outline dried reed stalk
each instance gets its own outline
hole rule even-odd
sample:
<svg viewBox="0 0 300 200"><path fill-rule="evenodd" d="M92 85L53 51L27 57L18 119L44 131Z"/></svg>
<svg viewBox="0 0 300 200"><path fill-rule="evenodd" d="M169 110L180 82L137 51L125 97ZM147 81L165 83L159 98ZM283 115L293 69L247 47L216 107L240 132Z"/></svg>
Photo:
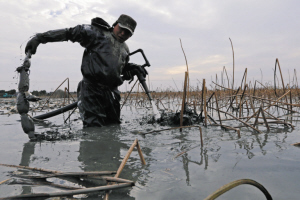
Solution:
<svg viewBox="0 0 300 200"><path fill-rule="evenodd" d="M0 200L9 199L21 199L28 198L47 197L51 197L68 196L80 194L84 194L93 192L104 191L115 189L123 188L125 187L129 187L135 185L132 183L120 183L122 184L118 184L103 186L95 187L80 189L76 189L76 190L60 192L46 193L41 193L25 194L21 195L13 196L8 197L0 198Z"/></svg>
<svg viewBox="0 0 300 200"><path fill-rule="evenodd" d="M182 103L181 107L180 120L180 126L184 125L183 124L183 114L185 110L186 98L186 92L187 82L188 76L188 72L185 72L185 77L183 92ZM182 129L179 130L182 131Z"/></svg>
<svg viewBox="0 0 300 200"><path fill-rule="evenodd" d="M141 148L140 147L138 143L138 139L135 139L135 140L129 149L127 153L123 159L122 162L119 167L115 176L115 178L118 178L122 171L125 166L126 163L130 156L130 155L132 152L135 146L137 146L138 151L142 164L145 165L146 163L142 154ZM109 198L109 192L107 191L105 195L105 198L103 199L108 200Z"/></svg>

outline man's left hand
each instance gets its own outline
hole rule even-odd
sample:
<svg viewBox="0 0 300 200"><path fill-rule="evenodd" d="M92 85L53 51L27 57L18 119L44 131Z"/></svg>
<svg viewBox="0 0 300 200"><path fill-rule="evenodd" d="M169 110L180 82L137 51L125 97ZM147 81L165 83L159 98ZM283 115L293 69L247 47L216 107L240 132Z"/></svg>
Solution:
<svg viewBox="0 0 300 200"><path fill-rule="evenodd" d="M136 75L143 74L141 75L145 78L148 73L147 70L139 65L132 63L128 63L125 68L123 72L123 80L133 80L133 77Z"/></svg>

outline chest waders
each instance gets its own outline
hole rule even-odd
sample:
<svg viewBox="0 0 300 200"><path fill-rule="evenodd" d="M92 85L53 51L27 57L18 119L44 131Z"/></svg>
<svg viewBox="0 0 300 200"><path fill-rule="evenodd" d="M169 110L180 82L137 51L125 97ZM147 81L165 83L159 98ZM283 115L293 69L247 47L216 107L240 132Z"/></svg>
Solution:
<svg viewBox="0 0 300 200"><path fill-rule="evenodd" d="M29 51L26 56L22 65L22 66L18 67L16 71L20 73L19 83L18 86L17 105L17 109L19 113L21 116L21 123L23 130L28 136L31 139L35 139L35 135L34 134L35 128L33 120L29 117L28 113L30 106L29 101L31 100L26 98L26 94L24 93L27 93L29 89L29 79L30 71L29 69L31 65L30 58L31 60L31 54ZM52 117L70 110L76 108L78 102L75 102L71 104L56 110L40 115L34 117L34 119L46 119ZM152 101L151 95L149 90L146 84L146 80L145 77L141 74L137 74L138 79L141 84L143 87L150 101ZM150 65L142 49L139 49L129 54L129 56L139 52L141 53L146 63L141 66L142 67L149 67Z"/></svg>

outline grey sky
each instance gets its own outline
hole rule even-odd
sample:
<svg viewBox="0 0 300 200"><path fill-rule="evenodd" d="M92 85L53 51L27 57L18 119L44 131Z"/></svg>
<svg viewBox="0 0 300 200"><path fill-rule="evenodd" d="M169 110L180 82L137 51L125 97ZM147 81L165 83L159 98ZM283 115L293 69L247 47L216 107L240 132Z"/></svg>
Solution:
<svg viewBox="0 0 300 200"><path fill-rule="evenodd" d="M271 0L260 1L256 0L225 0L206 1L200 0L170 1L150 1L122 0L106 1L96 0L72 1L62 0L58 1L50 0L12 0L8 1L0 0L0 24L2 28L0 35L0 71L0 89L17 89L17 74L15 70L20 64L24 56L24 48L30 36L53 29L67 28L82 24L89 24L92 18L98 16L106 20L109 24L113 24L120 14L127 14L133 17L138 22L135 34L129 39L127 43L131 51L142 48L151 64L148 70L150 75L151 89L162 88L176 88L173 79L180 90L186 69L184 56L181 49L179 38L181 38L188 62L190 71L191 85L195 86L205 78L209 84L216 76L220 77L223 66L227 69L228 74L232 79L232 55L229 37L233 41L235 56L235 84L239 85L245 69L248 68L248 80L261 80L261 70L263 75L263 82L273 81L273 71L276 57L279 60L286 83L292 78L294 69L298 70L298 65L300 60L299 1L285 0L287 1ZM76 90L77 84L81 79L80 65L84 49L79 44L70 42L41 44L32 59L30 79L30 91L46 89L47 91L54 90L65 78L69 77L72 91ZM135 56L130 60L139 64L143 64L139 56ZM124 84L120 89L132 87Z"/></svg>

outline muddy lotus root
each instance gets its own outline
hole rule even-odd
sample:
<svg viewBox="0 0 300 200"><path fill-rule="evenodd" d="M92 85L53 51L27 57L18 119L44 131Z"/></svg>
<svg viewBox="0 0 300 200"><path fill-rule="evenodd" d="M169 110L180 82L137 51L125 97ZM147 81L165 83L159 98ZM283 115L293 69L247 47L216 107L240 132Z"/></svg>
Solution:
<svg viewBox="0 0 300 200"><path fill-rule="evenodd" d="M29 110L29 103L26 99L25 97L25 93L24 92L20 92L17 96L17 109L20 115L21 114L27 114Z"/></svg>
<svg viewBox="0 0 300 200"><path fill-rule="evenodd" d="M26 73L25 68L22 68L20 72L20 79L18 87L20 93L21 92L25 92L29 90L29 75L28 70Z"/></svg>
<svg viewBox="0 0 300 200"><path fill-rule="evenodd" d="M27 114L21 114L21 124L24 132L28 134L30 132L34 132L35 129L33 120L29 118Z"/></svg>

